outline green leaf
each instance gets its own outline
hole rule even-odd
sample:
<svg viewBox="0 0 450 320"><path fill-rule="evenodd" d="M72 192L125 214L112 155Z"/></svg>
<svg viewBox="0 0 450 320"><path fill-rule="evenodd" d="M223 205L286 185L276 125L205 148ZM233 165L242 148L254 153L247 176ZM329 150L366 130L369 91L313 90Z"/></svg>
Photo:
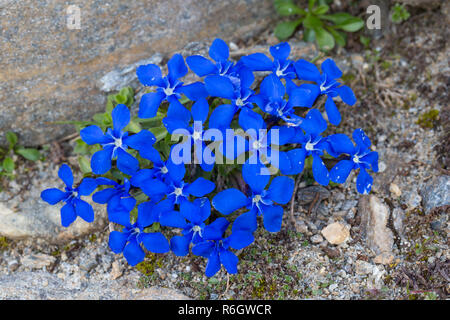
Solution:
<svg viewBox="0 0 450 320"><path fill-rule="evenodd" d="M314 8L312 12L316 15L320 15L324 14L329 11L329 6L325 4L321 4L323 5L319 5L318 7Z"/></svg>
<svg viewBox="0 0 450 320"><path fill-rule="evenodd" d="M299 15L305 15L306 13L305 11L297 6L290 0L276 0L274 3L275 8L279 15L284 16L289 16L298 14Z"/></svg>
<svg viewBox="0 0 450 320"><path fill-rule="evenodd" d="M18 139L17 135L13 132L12 131L8 131L7 133L6 131L6 138L9 144L9 148L12 149L17 143Z"/></svg>
<svg viewBox="0 0 450 320"><path fill-rule="evenodd" d="M322 22L319 18L311 14L310 14L304 19L303 24L305 28L315 29L318 28L322 28L323 23Z"/></svg>
<svg viewBox="0 0 450 320"><path fill-rule="evenodd" d="M368 37L364 37L366 36L361 35L359 39L362 44L363 44L365 48L368 48L370 44L371 39Z"/></svg>
<svg viewBox="0 0 450 320"><path fill-rule="evenodd" d="M348 32L355 32L359 30L364 27L364 22L362 19L354 17L354 18L348 20L340 24L336 24L336 27Z"/></svg>
<svg viewBox="0 0 450 320"><path fill-rule="evenodd" d="M20 155L26 159L32 161L37 161L41 158L41 154L40 153L37 149L31 148L19 148L15 150L15 153Z"/></svg>
<svg viewBox="0 0 450 320"><path fill-rule="evenodd" d="M167 129L166 128L162 126L163 127L154 127L149 129L149 131L153 133L155 135L156 139L157 142L165 138L168 133Z"/></svg>
<svg viewBox="0 0 450 320"><path fill-rule="evenodd" d="M137 133L141 131L142 129L138 121L137 122L137 118L133 118L129 123L125 129L123 130L133 133Z"/></svg>
<svg viewBox="0 0 450 320"><path fill-rule="evenodd" d="M346 43L346 34L342 32L335 30L332 28L327 28L327 30L331 33L334 38L336 43L340 46L344 47Z"/></svg>
<svg viewBox="0 0 450 320"><path fill-rule="evenodd" d="M343 23L348 20L351 19L356 18L350 14L342 12L339 13L336 13L328 15L322 15L321 18L335 23L335 24L339 24Z"/></svg>
<svg viewBox="0 0 450 320"><path fill-rule="evenodd" d="M6 157L3 161L3 168L6 172L11 173L14 171L15 166L14 162L11 157Z"/></svg>
<svg viewBox="0 0 450 320"><path fill-rule="evenodd" d="M85 174L90 173L91 171L90 161L85 157L78 157L78 161L80 169L84 175Z"/></svg>
<svg viewBox="0 0 450 320"><path fill-rule="evenodd" d="M298 20L296 21L292 21L282 22L278 23L274 31L276 37L281 40L284 40L290 37L294 32L297 27L297 26L302 22Z"/></svg>
<svg viewBox="0 0 450 320"><path fill-rule="evenodd" d="M329 32L322 28L318 28L314 29L318 46L319 46L320 50L327 51L332 49L335 45L335 41L333 37Z"/></svg>
<svg viewBox="0 0 450 320"><path fill-rule="evenodd" d="M314 5L316 2L316 0L309 0L308 3L308 9L310 13L313 9Z"/></svg>
<svg viewBox="0 0 450 320"><path fill-rule="evenodd" d="M305 27L303 35L303 39L308 42L313 42L315 39L315 33L313 29L307 28Z"/></svg>

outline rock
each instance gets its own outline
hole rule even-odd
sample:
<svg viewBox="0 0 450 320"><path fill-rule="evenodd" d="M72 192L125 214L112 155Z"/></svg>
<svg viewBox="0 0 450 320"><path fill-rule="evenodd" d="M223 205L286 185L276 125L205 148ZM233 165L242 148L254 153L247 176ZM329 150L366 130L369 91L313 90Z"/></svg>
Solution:
<svg viewBox="0 0 450 320"><path fill-rule="evenodd" d="M376 256L373 261L374 261L374 263L387 265L392 263L394 259L394 256L391 254L387 253L383 253L381 254Z"/></svg>
<svg viewBox="0 0 450 320"><path fill-rule="evenodd" d="M316 201L319 202L330 197L330 191L325 188L321 186L311 186L309 187L303 188L298 191L297 195L298 199L297 200L299 204L308 204L317 199Z"/></svg>
<svg viewBox="0 0 450 320"><path fill-rule="evenodd" d="M394 208L393 212L392 213L393 226L395 229L395 230L400 237L403 237L404 231L404 224L405 214L403 210L399 208Z"/></svg>
<svg viewBox="0 0 450 320"><path fill-rule="evenodd" d="M384 204L374 195L361 197L359 205L358 213L361 217L361 225L366 236L366 243L369 248L374 251L376 255L385 254L385 256L392 255L393 237L393 233L387 226L390 213L388 207ZM386 261L390 259L385 259L382 261Z"/></svg>
<svg viewBox="0 0 450 320"><path fill-rule="evenodd" d="M19 267L20 265L18 261L14 259L10 260L9 260L7 264L8 266L8 270L12 272L16 271Z"/></svg>
<svg viewBox="0 0 450 320"><path fill-rule="evenodd" d="M123 272L121 268L120 263L118 261L114 261L112 264L112 269L110 275L111 279L113 280L117 279L122 276Z"/></svg>
<svg viewBox="0 0 450 320"><path fill-rule="evenodd" d="M11 130L19 133L21 143L28 145L39 145L60 138L73 130L72 126L48 125L48 122L63 120L85 120L104 109L105 96L101 89L112 90L121 86L119 79L133 69L137 62L152 57L156 54L169 55L181 49L189 42L203 40L210 41L217 37L227 40L249 39L272 25L273 5L272 0L225 0L220 2L207 0L131 1L112 0L106 3L90 0L81 0L74 3L80 10L80 29L68 29L67 20L75 15L66 12L70 3L46 0L40 1L25 0L0 2L2 38L0 48L2 53L0 83L0 114L0 132ZM123 85L131 79L125 75Z"/></svg>
<svg viewBox="0 0 450 320"><path fill-rule="evenodd" d="M134 272L117 280L105 280L79 279L73 282L70 276L67 280L62 279L56 275L42 271L34 272L18 272L8 275L4 275L0 276L0 300L37 300L114 300L168 300L191 299L175 290L166 288L154 287L143 289L138 289L136 285L140 276L139 273Z"/></svg>
<svg viewBox="0 0 450 320"><path fill-rule="evenodd" d="M350 237L349 228L345 225L341 223L337 222L336 222L329 225L322 230L321 233L330 244L337 244L335 245L341 244L347 241Z"/></svg>
<svg viewBox="0 0 450 320"><path fill-rule="evenodd" d="M56 258L55 257L40 253L36 254L27 255L21 259L21 264L25 267L32 269L41 269L45 267L49 267L50 266L56 262Z"/></svg>
<svg viewBox="0 0 450 320"><path fill-rule="evenodd" d="M429 214L433 209L438 207L450 205L450 175L440 175L442 176L435 177L422 188L420 192L422 197L422 201L426 214Z"/></svg>
<svg viewBox="0 0 450 320"><path fill-rule="evenodd" d="M17 193L12 195L5 192L0 192L0 236L4 236L11 239L16 239L37 238L44 239L50 243L60 244L103 229L106 225L106 207L90 202L93 205L95 213L95 221L89 224L78 217L72 225L67 228L61 226L60 214L61 204L54 205L50 205L42 200L40 196L41 191L48 188L55 187L62 188L63 183L59 179L57 175L57 168L55 167L43 170L37 174L38 177L28 182L27 188ZM88 196L82 199L90 201Z"/></svg>
<svg viewBox="0 0 450 320"><path fill-rule="evenodd" d="M321 243L323 240L322 236L318 234L314 235L310 238L311 242L317 244L317 243Z"/></svg>

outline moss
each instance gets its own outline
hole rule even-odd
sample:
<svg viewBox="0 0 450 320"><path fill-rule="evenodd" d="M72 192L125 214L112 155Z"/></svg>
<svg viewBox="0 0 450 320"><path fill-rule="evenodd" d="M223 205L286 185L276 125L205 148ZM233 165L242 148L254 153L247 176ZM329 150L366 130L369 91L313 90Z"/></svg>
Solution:
<svg viewBox="0 0 450 320"><path fill-rule="evenodd" d="M157 255L153 253L149 253L146 258L149 258L140 263L136 266L136 269L146 276L152 276L157 268L161 268L163 265L163 258L161 257L157 257Z"/></svg>
<svg viewBox="0 0 450 320"><path fill-rule="evenodd" d="M419 116L419 117L416 123L425 129L430 129L435 128L437 122L439 118L439 110L433 109L431 110L426 112Z"/></svg>
<svg viewBox="0 0 450 320"><path fill-rule="evenodd" d="M89 241L91 242L95 242L97 240L97 236L94 234L93 234L89 237Z"/></svg>
<svg viewBox="0 0 450 320"><path fill-rule="evenodd" d="M0 251L1 251L5 250L8 246L8 239L7 241L6 237L0 237Z"/></svg>

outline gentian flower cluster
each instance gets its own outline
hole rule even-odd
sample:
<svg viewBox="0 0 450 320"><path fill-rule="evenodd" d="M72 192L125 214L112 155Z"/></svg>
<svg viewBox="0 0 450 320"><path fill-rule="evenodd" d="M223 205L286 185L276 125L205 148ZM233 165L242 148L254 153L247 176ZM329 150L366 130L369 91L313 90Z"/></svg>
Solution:
<svg viewBox="0 0 450 320"><path fill-rule="evenodd" d="M52 205L62 202L61 221L63 226L68 227L79 217L90 223L95 219L93 207L80 197L92 195L92 202L106 205L109 220L116 228L110 232L109 245L114 253L123 255L130 265L136 265L144 260L146 252L161 253L171 252L178 257L192 254L206 258L205 274L209 277L214 275L223 267L230 274L238 272L238 257L235 252L252 244L258 225L270 232L278 232L282 227L284 206L291 200L294 188L294 177L306 170L310 170L316 182L325 186L331 182L344 183L353 171L357 171L356 186L358 192L365 194L370 192L374 180L368 172L378 172L378 153L371 149L371 142L362 129L355 129L351 139L344 134L324 135L328 127L341 123L341 116L336 103L338 96L346 105L355 106L356 100L353 90L340 82L342 73L333 60L327 59L321 63L321 72L314 64L302 59L295 61L290 58L290 45L284 42L270 48L271 58L262 53L254 53L235 61L231 60L228 46L222 39L216 39L211 45L208 57L196 55L185 58L176 53L167 63L168 74L164 76L160 66L151 64L138 67L136 73L139 80L146 88L136 111L143 124L149 119L160 117L160 126L166 130L166 139L156 138L151 127L131 132L127 128L132 118L129 106L118 103L111 112L112 126L104 131L100 126L88 125L80 131L81 138L86 144L100 146L91 158L91 173L86 174L80 183L74 186L72 170L64 163L58 173L65 185L64 190L54 188L43 190L41 198ZM238 170L240 184L216 184L218 175L230 172L219 168L233 164ZM182 81L189 68L199 78L197 82L186 84ZM320 96L325 96L324 106L316 105ZM335 165L327 165L325 159L336 158Z"/></svg>

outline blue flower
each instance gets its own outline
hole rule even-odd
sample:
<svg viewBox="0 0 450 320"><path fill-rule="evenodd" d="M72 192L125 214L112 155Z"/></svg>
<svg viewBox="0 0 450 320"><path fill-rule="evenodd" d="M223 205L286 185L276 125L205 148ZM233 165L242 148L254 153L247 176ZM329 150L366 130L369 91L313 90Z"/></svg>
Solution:
<svg viewBox="0 0 450 320"><path fill-rule="evenodd" d="M141 245L142 244L148 251L156 253L165 253L170 250L169 243L162 233L158 232L154 232L150 233L144 232L145 228L151 225L150 217L144 210L138 213L137 221L131 225L128 215L128 219L124 219L120 222L124 227L121 232L117 231L111 231L109 239L109 245L112 251L117 254L122 253L130 265L134 266L143 261L145 257L145 253Z"/></svg>
<svg viewBox="0 0 450 320"><path fill-rule="evenodd" d="M212 277L217 273L223 265L228 273L233 274L237 273L238 258L230 249L232 248L238 250L243 248L248 245L253 241L253 237L250 232L243 234L236 235L232 233L229 237L223 239L223 234L229 226L229 222L224 218L219 218L204 228L203 237L205 241L195 244L192 249L193 254L207 258L208 260L205 271L205 276ZM236 248L233 244L237 244Z"/></svg>
<svg viewBox="0 0 450 320"><path fill-rule="evenodd" d="M328 148L327 138L321 136L321 133L326 130L327 124L318 109L311 109L301 124L299 128L289 128L294 132L290 141L292 143L298 143L303 144L301 148L294 149L287 152L291 165L291 171L285 174L299 174L304 168L305 159L310 156L313 158L312 169L314 179L321 185L328 185L329 181L329 173L321 157ZM300 132L303 128L304 133Z"/></svg>
<svg viewBox="0 0 450 320"><path fill-rule="evenodd" d="M226 43L221 39L215 39L209 49L209 56L215 61L213 62L200 55L193 55L186 58L186 61L189 67L197 76L202 77L210 75L218 75L223 76L234 77L235 67L234 63L229 60L229 49Z"/></svg>
<svg viewBox="0 0 450 320"><path fill-rule="evenodd" d="M254 80L253 73L248 69L244 67L240 67L235 73L237 77L233 78L217 75L213 75L205 77L205 86L210 96L217 97L230 100L231 104L226 104L220 105L213 110L210 119L209 127L218 129L231 126L230 124L235 114L240 110L249 109L253 109L253 103L256 102L254 91L250 88Z"/></svg>
<svg viewBox="0 0 450 320"><path fill-rule="evenodd" d="M161 216L160 221L161 225L178 228L182 228L182 236L173 236L170 242L171 250L178 256L184 256L189 253L189 247L191 243L196 244L204 240L203 237L203 233L206 226L205 222L209 217L211 213L211 206L208 198L197 198L193 203L189 201L183 201L180 205L180 211L172 211Z"/></svg>
<svg viewBox="0 0 450 320"><path fill-rule="evenodd" d="M276 119L281 119L290 124L298 126L301 122L302 118L296 115L295 113L294 107L302 107L307 106L309 98L309 92L295 86L289 86L287 91L289 98L287 102L284 98L286 92L286 88L277 76L271 74L263 80L260 86L260 93L255 97L255 101L261 110L271 115Z"/></svg>
<svg viewBox="0 0 450 320"><path fill-rule="evenodd" d="M254 71L272 71L276 77L281 78L294 79L296 76L295 70L293 66L293 61L288 59L291 50L290 46L286 41L277 45L270 47L270 52L273 58L273 61L268 57L264 54L260 53L255 53L241 58L241 62L250 69Z"/></svg>
<svg viewBox="0 0 450 320"><path fill-rule="evenodd" d="M345 159L338 162L330 171L330 177L333 182L340 183L344 183L352 170L360 169L356 182L357 191L362 194L367 194L370 192L373 182L373 178L366 172L371 168L374 172L378 172L378 153L370 150L371 142L362 129L356 129L353 133L353 139L356 144L355 146L345 134L335 134L328 137L328 141L331 147L329 153L336 157L342 154L349 155Z"/></svg>
<svg viewBox="0 0 450 320"><path fill-rule="evenodd" d="M124 183L120 184L110 179L101 177L96 179L97 185L103 185L112 186L112 187L101 190L93 194L92 198L94 202L101 204L107 204L108 217L110 221L121 224L121 222L129 220L129 213L132 211L136 204L136 199L130 195L129 191L130 189L130 183L128 179L124 179Z"/></svg>
<svg viewBox="0 0 450 320"><path fill-rule="evenodd" d="M117 168L122 172L126 174L131 175L139 169L139 161L127 151L128 147L137 150L152 149L156 139L150 131L142 129L139 133L129 136L127 132L123 131L130 121L130 112L126 105L120 104L112 110L113 129L108 128L105 135L99 126L93 125L86 127L80 131L80 135L83 141L89 145L98 144L102 145L103 149L94 153L91 159L91 167L94 174L103 174L111 169L113 159L117 159Z"/></svg>
<svg viewBox="0 0 450 320"><path fill-rule="evenodd" d="M339 95L344 102L352 107L356 102L356 98L351 88L336 81L336 80L342 76L342 72L336 65L332 59L327 59L321 64L322 74L315 65L305 60L301 59L293 64L300 80L306 80L316 82L316 84L303 84L299 87L311 91L311 95L316 97L322 94L328 95L325 105L325 109L327 113L330 123L337 125L341 122L341 115L334 102L333 98Z"/></svg>
<svg viewBox="0 0 450 320"><path fill-rule="evenodd" d="M185 86L179 79L185 76L188 72L188 71L183 58L180 54L174 54L167 64L168 68L168 75L165 77L162 76L161 69L155 64L142 65L137 68L136 73L139 80L144 86L155 86L157 87L156 91L144 94L141 99L139 107L139 118L152 118L156 116L158 109L162 102L166 100L170 102L177 101L181 98L181 94L185 95L191 100L195 100L207 97L207 93L202 83L196 82Z"/></svg>
<svg viewBox="0 0 450 320"><path fill-rule="evenodd" d="M205 136L203 126L207 119L209 111L209 105L205 98L197 101L193 104L190 113L183 105L177 101L172 102L169 106L167 117L163 119L163 123L170 134L177 133L181 131L175 132L182 129L187 135L187 139L184 143L188 144L185 149L190 151L193 144L197 157L203 170L208 172L212 170L215 162L215 155L206 145L204 141ZM191 117L194 122L190 125Z"/></svg>
<svg viewBox="0 0 450 320"><path fill-rule="evenodd" d="M283 208L275 203L282 204L288 203L292 196L294 185L293 179L285 176L278 176L273 179L268 189L265 189L268 184L271 177L267 168L260 163L256 164L249 164L247 163L243 165L242 172L243 178L250 188L249 196L234 188L227 189L218 193L213 199L212 203L215 209L221 213L227 215L241 208L247 208L249 211L239 216L235 221L233 227L237 231L246 230L252 232L256 230L257 226L256 216L262 215L265 229L271 232L276 232L280 230L282 221L283 212Z"/></svg>
<svg viewBox="0 0 450 320"><path fill-rule="evenodd" d="M286 127L273 126L268 132L267 127L261 115L249 110L242 110L241 114L239 118L239 123L242 128L250 138L249 142L247 146L248 150L251 154L250 158L245 162L250 163L254 163L262 161L266 158L267 162L279 169L284 174L292 169L287 153L277 150L274 146L281 146L286 144L291 136L291 131ZM278 141L274 138L278 137Z"/></svg>
<svg viewBox="0 0 450 320"><path fill-rule="evenodd" d="M94 221L94 212L92 206L84 200L81 200L81 196L88 196L96 189L97 185L95 179L89 178L84 178L78 187L73 187L73 175L69 165L63 164L58 171L58 175L65 184L66 186L64 191L54 188L47 189L41 192L41 198L49 204L54 205L62 201L66 204L61 209L61 220L62 226L67 227L71 225L76 219L78 215L84 220L89 223Z"/></svg>

